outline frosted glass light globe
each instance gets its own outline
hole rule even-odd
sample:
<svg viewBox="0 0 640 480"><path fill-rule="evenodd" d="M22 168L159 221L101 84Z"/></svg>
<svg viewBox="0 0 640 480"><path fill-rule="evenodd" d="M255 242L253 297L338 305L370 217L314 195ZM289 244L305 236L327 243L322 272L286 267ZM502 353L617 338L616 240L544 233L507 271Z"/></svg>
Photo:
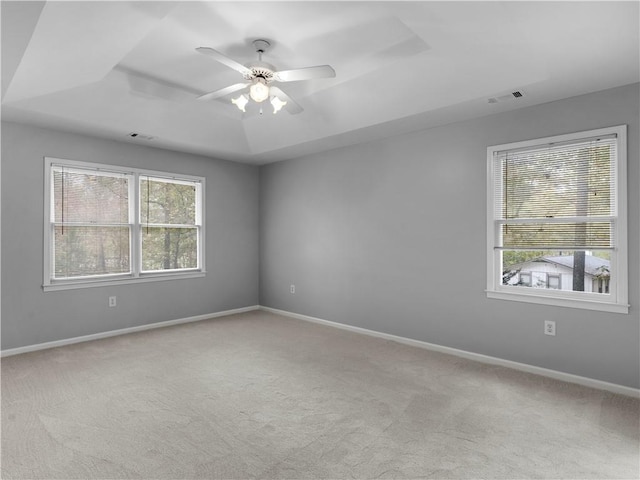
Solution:
<svg viewBox="0 0 640 480"><path fill-rule="evenodd" d="M250 96L254 101L259 103L265 100L269 97L269 88L266 84L265 80L261 78L257 78L255 82L251 85L250 90Z"/></svg>

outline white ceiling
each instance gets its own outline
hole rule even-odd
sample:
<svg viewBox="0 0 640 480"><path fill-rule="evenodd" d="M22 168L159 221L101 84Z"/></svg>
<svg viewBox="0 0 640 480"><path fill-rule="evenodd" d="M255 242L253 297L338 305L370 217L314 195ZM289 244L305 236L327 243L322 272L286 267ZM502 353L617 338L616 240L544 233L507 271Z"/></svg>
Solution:
<svg viewBox="0 0 640 480"><path fill-rule="evenodd" d="M639 68L639 2L630 2L254 2L158 2L88 1L2 2L2 119L15 121L249 163L261 164L378 138L541 103L640 81ZM196 96L242 81L241 74L194 50L207 45L244 64L257 59L251 41L259 37L273 44L262 59L283 70L330 63L337 77L278 85L305 109L297 116L286 112L257 114L255 110L243 114L225 98L202 103ZM488 98L507 95L518 89L524 97L489 104ZM128 138L130 132L151 136L152 140Z"/></svg>

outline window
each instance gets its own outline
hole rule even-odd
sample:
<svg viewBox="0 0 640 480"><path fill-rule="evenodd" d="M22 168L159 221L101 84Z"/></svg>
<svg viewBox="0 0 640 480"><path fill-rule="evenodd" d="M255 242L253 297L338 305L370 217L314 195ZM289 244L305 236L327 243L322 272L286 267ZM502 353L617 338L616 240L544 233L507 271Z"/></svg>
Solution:
<svg viewBox="0 0 640 480"><path fill-rule="evenodd" d="M204 227L202 223L204 199L204 178L49 158L45 158L45 195L44 290L86 287L99 285L191 277L204 275Z"/></svg>
<svg viewBox="0 0 640 480"><path fill-rule="evenodd" d="M609 293L609 279L607 278L601 278L594 281L594 290L598 291L598 293Z"/></svg>
<svg viewBox="0 0 640 480"><path fill-rule="evenodd" d="M525 286L530 286L532 285L531 280L531 275L532 274L523 272L524 273L520 273L519 283L517 284Z"/></svg>
<svg viewBox="0 0 640 480"><path fill-rule="evenodd" d="M551 289L555 289L557 290L561 289L560 276L561 275L548 275L548 283L547 287Z"/></svg>
<svg viewBox="0 0 640 480"><path fill-rule="evenodd" d="M141 271L146 272L188 269L198 269L198 235L199 231L197 194L198 188L197 183L190 181L172 180L146 176L139 178L140 192L140 216L142 227L142 264Z"/></svg>
<svg viewBox="0 0 640 480"><path fill-rule="evenodd" d="M487 296L493 298L628 313L627 292L626 159L626 125L591 131L489 147L487 151L488 172L487 281ZM562 270L562 276L546 274L554 270Z"/></svg>

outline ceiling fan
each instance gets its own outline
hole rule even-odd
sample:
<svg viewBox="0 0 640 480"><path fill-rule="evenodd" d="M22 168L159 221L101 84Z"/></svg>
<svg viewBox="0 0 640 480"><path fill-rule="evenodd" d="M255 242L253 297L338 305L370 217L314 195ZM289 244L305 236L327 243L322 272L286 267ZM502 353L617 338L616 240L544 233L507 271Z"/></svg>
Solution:
<svg viewBox="0 0 640 480"><path fill-rule="evenodd" d="M292 114L300 113L303 109L284 92L272 83L298 81L322 78L330 78L335 77L335 70L330 65L322 65L290 70L277 71L273 65L262 61L262 54L271 46L267 40L257 39L252 42L258 55L258 61L251 63L246 66L209 47L197 47L196 51L209 56L220 63L241 73L245 81L199 96L198 99L203 101L216 99L249 88L248 96L245 92L230 101L242 111L245 112L250 99L257 103L261 103L268 99L272 105L274 114L286 106L287 111Z"/></svg>

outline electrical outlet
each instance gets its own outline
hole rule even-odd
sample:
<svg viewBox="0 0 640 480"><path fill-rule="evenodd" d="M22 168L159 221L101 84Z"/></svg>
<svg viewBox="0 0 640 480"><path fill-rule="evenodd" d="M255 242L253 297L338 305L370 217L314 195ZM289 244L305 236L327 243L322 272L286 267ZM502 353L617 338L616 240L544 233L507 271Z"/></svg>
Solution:
<svg viewBox="0 0 640 480"><path fill-rule="evenodd" d="M295 285L291 284L293 285L290 285L290 292L291 294L295 294Z"/></svg>
<svg viewBox="0 0 640 480"><path fill-rule="evenodd" d="M116 307L117 303L116 298L116 296L110 296L108 300L108 303L109 307Z"/></svg>
<svg viewBox="0 0 640 480"><path fill-rule="evenodd" d="M544 322L544 331L545 335L555 336L556 334L556 321L547 320L545 321Z"/></svg>

